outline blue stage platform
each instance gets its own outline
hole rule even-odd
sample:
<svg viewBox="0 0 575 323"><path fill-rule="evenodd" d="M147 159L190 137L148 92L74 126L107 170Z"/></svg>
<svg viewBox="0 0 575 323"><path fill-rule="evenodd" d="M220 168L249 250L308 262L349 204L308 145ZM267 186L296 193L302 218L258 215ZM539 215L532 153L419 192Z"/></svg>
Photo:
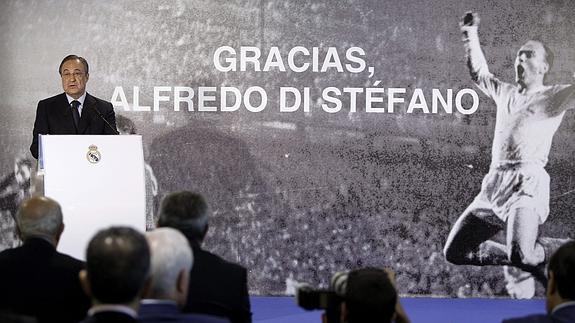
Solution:
<svg viewBox="0 0 575 323"><path fill-rule="evenodd" d="M413 323L500 323L501 319L545 312L545 299L527 300L489 299L456 299L434 298L403 298L402 303ZM321 311L305 311L297 306L293 297L252 297L253 322L265 323L282 323L286 322L311 323L321 323Z"/></svg>

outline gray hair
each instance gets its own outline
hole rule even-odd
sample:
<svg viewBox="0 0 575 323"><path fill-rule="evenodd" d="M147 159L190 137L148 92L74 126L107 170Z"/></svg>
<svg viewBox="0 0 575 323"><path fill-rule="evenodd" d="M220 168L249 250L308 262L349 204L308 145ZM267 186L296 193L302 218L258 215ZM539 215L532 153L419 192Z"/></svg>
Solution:
<svg viewBox="0 0 575 323"><path fill-rule="evenodd" d="M201 245L208 227L209 208L205 199L200 194L188 191L180 191L178 192L173 192L164 197L160 206L158 222L158 227L170 227L180 230L192 244Z"/></svg>
<svg viewBox="0 0 575 323"><path fill-rule="evenodd" d="M32 197L22 203L17 212L16 217L17 226L23 239L24 239L34 236L45 236L53 238L57 237L63 224L63 217L60 205L54 200L47 197Z"/></svg>
<svg viewBox="0 0 575 323"><path fill-rule="evenodd" d="M171 294L176 288L178 276L182 270L189 272L193 264L193 257L191 248L185 236L176 229L166 227L156 229L145 234L147 240L151 251L151 269L150 273L151 279L150 293L153 298L161 298Z"/></svg>

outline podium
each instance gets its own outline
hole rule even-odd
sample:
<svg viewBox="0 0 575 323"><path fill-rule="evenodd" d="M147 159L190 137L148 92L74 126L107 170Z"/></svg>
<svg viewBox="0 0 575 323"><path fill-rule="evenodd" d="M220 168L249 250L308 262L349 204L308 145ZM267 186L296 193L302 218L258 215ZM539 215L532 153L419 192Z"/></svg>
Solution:
<svg viewBox="0 0 575 323"><path fill-rule="evenodd" d="M39 164L38 175L43 176L43 194L59 202L62 208L65 228L57 249L61 252L72 256L85 261L85 250L90 240L99 229L120 225L133 227L141 232L145 232L145 175L141 135L40 135L39 146Z"/></svg>

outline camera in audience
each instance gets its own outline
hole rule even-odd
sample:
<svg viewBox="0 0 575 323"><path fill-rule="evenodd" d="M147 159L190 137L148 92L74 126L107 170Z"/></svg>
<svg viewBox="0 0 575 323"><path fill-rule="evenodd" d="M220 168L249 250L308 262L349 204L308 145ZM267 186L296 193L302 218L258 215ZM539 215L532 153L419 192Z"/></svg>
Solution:
<svg viewBox="0 0 575 323"><path fill-rule="evenodd" d="M308 310L324 310L328 323L339 323L341 316L341 305L345 298L346 289L348 276L348 272L337 272L332 277L329 289L314 289L307 284L303 284L297 289L296 296L296 300L299 307Z"/></svg>

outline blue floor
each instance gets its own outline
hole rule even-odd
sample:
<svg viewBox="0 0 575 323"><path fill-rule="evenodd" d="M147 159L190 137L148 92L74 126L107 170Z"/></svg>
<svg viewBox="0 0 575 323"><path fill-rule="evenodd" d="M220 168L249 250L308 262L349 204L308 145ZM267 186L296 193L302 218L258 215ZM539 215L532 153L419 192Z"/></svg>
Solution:
<svg viewBox="0 0 575 323"><path fill-rule="evenodd" d="M530 314L541 313L545 311L545 299L527 300L489 299L463 299L429 298L403 298L402 303L412 322L413 323L491 323L500 322L505 318L524 316ZM251 297L252 304L253 322L278 323L284 322L317 323L321 322L321 311L306 311L298 307L293 297Z"/></svg>

